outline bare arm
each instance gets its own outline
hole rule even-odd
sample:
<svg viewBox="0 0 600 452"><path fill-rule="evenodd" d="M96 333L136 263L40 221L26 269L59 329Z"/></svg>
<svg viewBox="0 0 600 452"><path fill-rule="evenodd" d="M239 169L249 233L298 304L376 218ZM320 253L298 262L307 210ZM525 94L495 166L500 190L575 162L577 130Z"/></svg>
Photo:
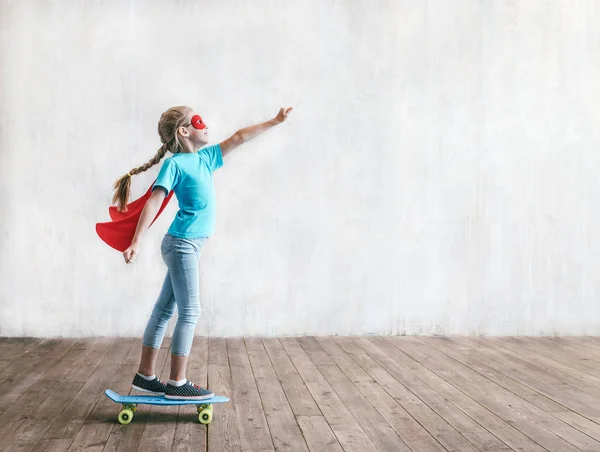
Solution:
<svg viewBox="0 0 600 452"><path fill-rule="evenodd" d="M274 118L265 122L244 128L239 130L226 140L220 143L220 145L223 157L242 144L265 132L269 129L285 121L292 110L292 106L286 109L281 108L277 116Z"/></svg>
<svg viewBox="0 0 600 452"><path fill-rule="evenodd" d="M166 196L164 189L157 189L152 192L151 196L146 203L143 209L131 244L129 248L123 252L123 255L126 263L130 263L139 253L140 244L145 233L156 216Z"/></svg>

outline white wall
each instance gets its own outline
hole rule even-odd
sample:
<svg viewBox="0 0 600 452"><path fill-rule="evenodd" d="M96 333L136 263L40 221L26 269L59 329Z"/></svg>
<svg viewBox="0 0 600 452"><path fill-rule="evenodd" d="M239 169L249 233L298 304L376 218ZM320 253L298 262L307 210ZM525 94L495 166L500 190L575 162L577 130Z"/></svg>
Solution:
<svg viewBox="0 0 600 452"><path fill-rule="evenodd" d="M166 271L158 248L176 209L175 202L149 232L138 264L126 266L121 255L98 240L93 225L107 220L114 179L151 158L160 144L155 127L161 112L173 105L190 104L206 118L215 143L242 127L271 118L282 105L296 107L290 121L240 148L215 175L218 195L217 233L206 247L201 269L203 313L196 333L215 336L323 334L600 334L599 302L600 296L600 127L600 2L521 0L255 1L0 1L0 219L0 336L141 335ZM133 196L142 195L158 172L159 165L134 180Z"/></svg>

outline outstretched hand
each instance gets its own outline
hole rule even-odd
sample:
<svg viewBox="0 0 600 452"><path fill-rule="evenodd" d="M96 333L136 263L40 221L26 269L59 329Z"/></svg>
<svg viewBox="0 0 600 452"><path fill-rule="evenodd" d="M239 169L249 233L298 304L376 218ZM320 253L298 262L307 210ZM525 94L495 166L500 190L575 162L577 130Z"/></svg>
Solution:
<svg viewBox="0 0 600 452"><path fill-rule="evenodd" d="M285 121L288 117L290 113L293 109L293 107L289 107L287 108L281 108L278 113L275 119L278 123L281 123Z"/></svg>

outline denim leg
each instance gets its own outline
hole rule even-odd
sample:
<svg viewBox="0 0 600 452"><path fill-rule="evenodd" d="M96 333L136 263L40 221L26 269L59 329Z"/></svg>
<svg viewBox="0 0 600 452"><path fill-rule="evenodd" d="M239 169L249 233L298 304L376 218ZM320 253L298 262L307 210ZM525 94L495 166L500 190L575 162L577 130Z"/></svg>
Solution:
<svg viewBox="0 0 600 452"><path fill-rule="evenodd" d="M199 267L198 262L202 247L202 242L184 239L175 239L172 244L171 248L163 257L168 266L175 300L178 311L178 319L174 330L171 347L172 353L177 356L189 356L193 340L195 329L200 313L199 288Z"/></svg>
<svg viewBox="0 0 600 452"><path fill-rule="evenodd" d="M146 326L143 337L143 345L154 348L160 348L162 343L168 322L174 314L176 304L169 271L167 271L161 291L153 309L151 316Z"/></svg>

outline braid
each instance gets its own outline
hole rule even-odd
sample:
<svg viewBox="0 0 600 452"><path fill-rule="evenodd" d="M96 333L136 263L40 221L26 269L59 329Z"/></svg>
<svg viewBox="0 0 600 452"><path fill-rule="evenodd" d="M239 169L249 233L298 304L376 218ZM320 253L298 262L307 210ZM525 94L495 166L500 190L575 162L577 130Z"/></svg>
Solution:
<svg viewBox="0 0 600 452"><path fill-rule="evenodd" d="M130 171L129 174L132 176L144 172L151 167L155 165L163 158L166 153L166 145L163 145L158 151L156 155L146 163L143 165Z"/></svg>
<svg viewBox="0 0 600 452"><path fill-rule="evenodd" d="M112 202L117 204L119 211L123 212L127 211L127 205L129 198L131 182L131 176L144 172L151 167L157 164L165 155L168 149L168 145L163 144L154 157L142 166L132 169L130 172L119 179L114 183L113 187L115 191Z"/></svg>
<svg viewBox="0 0 600 452"><path fill-rule="evenodd" d="M123 212L127 210L127 204L129 199L131 180L131 176L141 173L158 163L165 155L167 151L177 154L182 150L182 146L179 140L177 129L183 124L191 121L191 114L193 111L190 107L178 106L163 112L158 123L158 132L162 145L155 156L142 166L133 169L126 175L117 180L113 186L115 192L113 198L113 204L117 204L119 211Z"/></svg>

